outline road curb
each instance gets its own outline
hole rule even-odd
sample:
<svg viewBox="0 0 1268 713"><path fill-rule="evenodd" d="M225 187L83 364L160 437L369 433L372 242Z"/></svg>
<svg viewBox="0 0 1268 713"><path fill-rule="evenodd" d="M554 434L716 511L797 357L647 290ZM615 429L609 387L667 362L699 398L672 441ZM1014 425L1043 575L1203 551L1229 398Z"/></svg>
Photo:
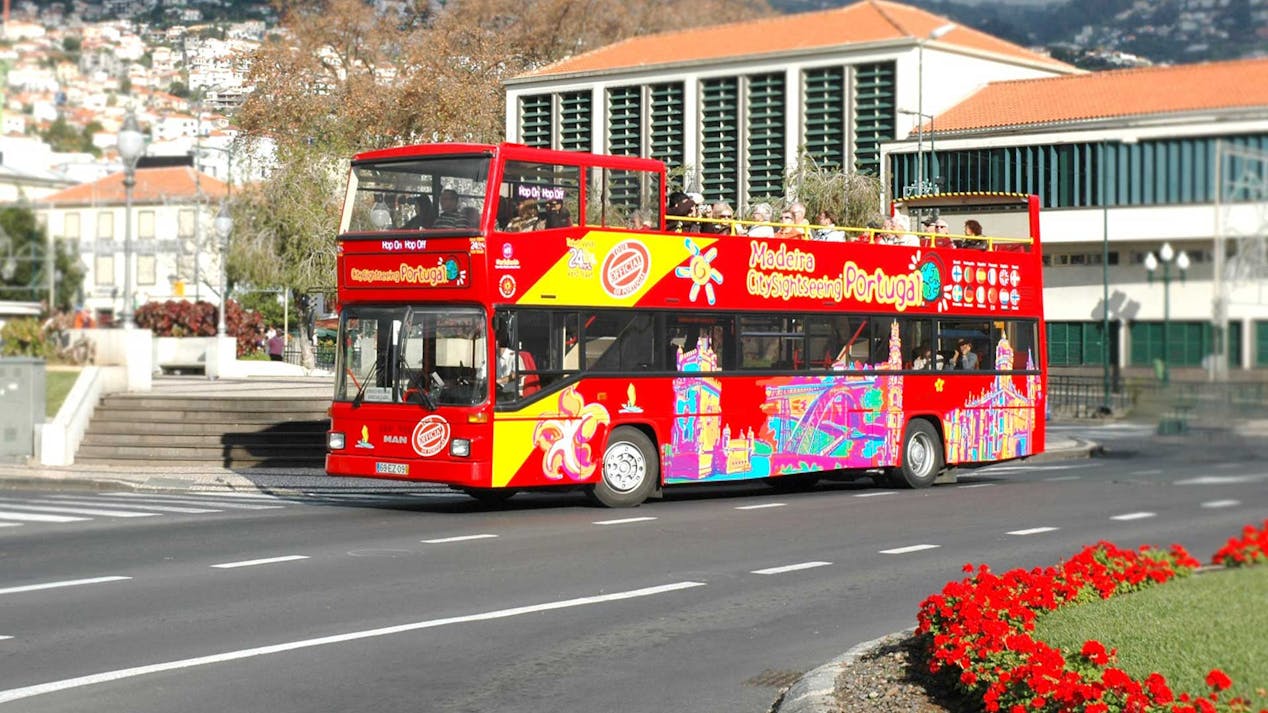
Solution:
<svg viewBox="0 0 1268 713"><path fill-rule="evenodd" d="M1074 448L1067 448L1056 451L1048 451L1023 459L1029 463L1039 463L1092 458L1103 454L1105 448L1097 442L1075 437L1071 437L1078 445Z"/></svg>
<svg viewBox="0 0 1268 713"><path fill-rule="evenodd" d="M790 687L775 703L770 713L826 713L837 710L835 692L837 679L844 667L886 645L907 638L915 631L914 627L888 634L856 645L840 656L810 671Z"/></svg>

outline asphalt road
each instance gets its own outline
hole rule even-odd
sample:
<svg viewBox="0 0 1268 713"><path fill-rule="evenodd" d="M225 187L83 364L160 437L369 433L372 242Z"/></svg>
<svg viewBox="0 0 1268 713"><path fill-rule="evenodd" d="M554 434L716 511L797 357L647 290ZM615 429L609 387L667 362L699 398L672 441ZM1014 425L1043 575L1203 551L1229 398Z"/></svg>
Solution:
<svg viewBox="0 0 1268 713"><path fill-rule="evenodd" d="M518 495L504 510L486 511L459 495L271 498L197 494L141 496L75 491L0 490L0 709L30 712L308 711L767 712L782 686L859 642L911 626L918 603L974 561L999 569L1048 565L1101 538L1126 546L1180 542L1203 560L1244 524L1268 517L1268 474L1257 445L1204 436L1159 440L1145 427L1116 425L1086 431L1109 448L1105 458L1038 464L1008 464L974 472L956 485L921 491L890 491L863 484L824 484L811 493L777 494L759 485L676 491L666 500L631 510L594 509L579 495Z"/></svg>

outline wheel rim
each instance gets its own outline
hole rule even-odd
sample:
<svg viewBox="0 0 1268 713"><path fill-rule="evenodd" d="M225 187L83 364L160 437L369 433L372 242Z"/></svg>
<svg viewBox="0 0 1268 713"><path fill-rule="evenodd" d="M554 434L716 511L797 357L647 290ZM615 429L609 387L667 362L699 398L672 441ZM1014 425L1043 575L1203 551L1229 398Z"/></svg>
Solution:
<svg viewBox="0 0 1268 713"><path fill-rule="evenodd" d="M930 437L924 433L915 433L908 440L906 459L909 465L909 470L918 477L923 478L928 477L933 468L934 448Z"/></svg>
<svg viewBox="0 0 1268 713"><path fill-rule="evenodd" d="M605 453L603 463L603 478L612 489L619 492L631 492L644 482L648 471L647 463L640 449L628 442L619 442L609 446Z"/></svg>

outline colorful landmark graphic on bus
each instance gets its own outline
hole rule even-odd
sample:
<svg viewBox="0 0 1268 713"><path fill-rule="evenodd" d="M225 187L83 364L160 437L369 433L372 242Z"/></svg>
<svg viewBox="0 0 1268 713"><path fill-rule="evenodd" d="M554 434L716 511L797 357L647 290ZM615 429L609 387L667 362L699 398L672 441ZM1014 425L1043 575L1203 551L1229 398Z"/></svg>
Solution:
<svg viewBox="0 0 1268 713"><path fill-rule="evenodd" d="M776 377L758 382L765 390L762 427L734 428L724 420L722 380L706 374L719 371L718 357L704 336L691 351L677 351L678 371L689 375L674 379L674 426L671 442L664 446L665 483L732 480L824 470L872 467L898 463L904 427L902 345L897 321L891 325L887 360L876 364L849 364L844 357L833 365L833 371L856 370L853 374ZM1003 459L1032 454L1040 380L1039 375L1025 375L1022 391L1011 374L1001 373L979 392L970 395L963 405L943 414L948 462ZM1006 336L997 343L995 364L1000 371L1012 370L1014 355ZM1027 369L1034 369L1033 359L1028 354Z"/></svg>

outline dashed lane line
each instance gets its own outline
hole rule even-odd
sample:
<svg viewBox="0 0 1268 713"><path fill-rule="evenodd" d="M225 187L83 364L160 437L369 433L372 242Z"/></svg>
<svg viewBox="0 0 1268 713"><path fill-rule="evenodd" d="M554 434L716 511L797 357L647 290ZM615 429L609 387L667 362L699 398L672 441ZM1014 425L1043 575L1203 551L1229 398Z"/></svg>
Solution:
<svg viewBox="0 0 1268 713"><path fill-rule="evenodd" d="M444 538L421 540L421 543L428 544L441 544L493 538L498 538L497 534L481 534L460 536L456 536Z"/></svg>
<svg viewBox="0 0 1268 713"><path fill-rule="evenodd" d="M958 489L965 489L978 488L991 487L995 485L994 483L976 483L974 484L965 484L957 485Z"/></svg>
<svg viewBox="0 0 1268 713"><path fill-rule="evenodd" d="M186 507L135 502L137 503L108 502L109 507L117 508L151 510L157 512L185 514L201 514L223 512L219 509ZM28 501L35 503L51 503L92 506L100 506L108 503L98 500L90 500L70 499L75 496L52 495L48 500L39 499Z"/></svg>
<svg viewBox="0 0 1268 713"><path fill-rule="evenodd" d="M1058 477L1045 478L1044 481L1049 482L1054 482L1073 481L1080 480L1082 476L1056 476Z"/></svg>
<svg viewBox="0 0 1268 713"><path fill-rule="evenodd" d="M898 491L883 491L863 493L858 493L853 495L853 497L863 498L890 495L896 494Z"/></svg>
<svg viewBox="0 0 1268 713"><path fill-rule="evenodd" d="M772 575L815 568L832 565L832 562L820 561L807 562L756 570L752 571L751 574L766 575Z"/></svg>
<svg viewBox="0 0 1268 713"><path fill-rule="evenodd" d="M116 670L0 691L0 704L51 693L152 674L288 652L292 651L452 625L514 617L540 612L564 609L622 600L653 596L707 585L703 582L685 581L640 589L511 608L475 614L415 622L400 625L333 635L278 644Z"/></svg>
<svg viewBox="0 0 1268 713"><path fill-rule="evenodd" d="M1201 503L1201 507L1211 509L1231 507L1235 507L1241 504L1241 501L1233 499L1226 499L1224 500L1219 500L1209 501Z"/></svg>
<svg viewBox="0 0 1268 713"><path fill-rule="evenodd" d="M1037 527L1012 531L1008 532L1005 534L1017 536L1025 536L1056 531L1060 528L1054 527L1045 527Z"/></svg>
<svg viewBox="0 0 1268 713"><path fill-rule="evenodd" d="M284 556L243 561L210 565L212 568L229 569L271 564L294 561L309 559L309 556L299 555L291 555L289 556Z"/></svg>
<svg viewBox="0 0 1268 713"><path fill-rule="evenodd" d="M734 509L739 510L752 510L784 507L786 503L765 503L765 504L738 506Z"/></svg>
<svg viewBox="0 0 1268 713"><path fill-rule="evenodd" d="M1256 483L1268 480L1268 475L1261 475L1221 476L1205 476L1175 481L1175 485L1217 485L1240 484Z"/></svg>
<svg viewBox="0 0 1268 713"><path fill-rule="evenodd" d="M1145 470L1133 471L1128 474L1130 476L1153 475L1160 474L1164 471L1160 469L1149 469Z"/></svg>
<svg viewBox="0 0 1268 713"><path fill-rule="evenodd" d="M67 523L74 522L80 522L90 519L83 517L75 517L63 515L42 514L25 512L13 512L0 510L0 520L13 520L21 522Z"/></svg>
<svg viewBox="0 0 1268 713"><path fill-rule="evenodd" d="M133 578L126 576L107 576L101 577L29 585L0 589L0 595L21 593L42 590L111 582L131 580Z"/></svg>
<svg viewBox="0 0 1268 713"><path fill-rule="evenodd" d="M72 515L83 515L93 517L131 518L151 517L159 515L153 512L140 512L128 510L109 510L97 508L81 507L71 507L52 505L29 505L7 501L3 501L2 506L13 510Z"/></svg>
<svg viewBox="0 0 1268 713"><path fill-rule="evenodd" d="M655 521L657 517L645 516L599 521L592 522L596 525L613 525L628 524L640 522Z"/></svg>
<svg viewBox="0 0 1268 713"><path fill-rule="evenodd" d="M1131 521L1151 518L1156 516L1156 513L1150 512L1133 512L1110 517L1111 520L1120 521Z"/></svg>
<svg viewBox="0 0 1268 713"><path fill-rule="evenodd" d="M939 545L927 544L917 544L919 545L914 545L890 549L878 551L882 554L904 554L937 548L941 547Z"/></svg>

